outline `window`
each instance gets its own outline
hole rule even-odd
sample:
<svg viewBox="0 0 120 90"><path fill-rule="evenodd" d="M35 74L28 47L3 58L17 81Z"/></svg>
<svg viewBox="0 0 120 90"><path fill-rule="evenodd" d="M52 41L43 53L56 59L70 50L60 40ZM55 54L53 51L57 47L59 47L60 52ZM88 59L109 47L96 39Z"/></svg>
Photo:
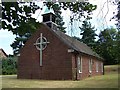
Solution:
<svg viewBox="0 0 120 90"><path fill-rule="evenodd" d="M77 63L78 72L81 73L82 73L82 61L81 57L78 56Z"/></svg>
<svg viewBox="0 0 120 90"><path fill-rule="evenodd" d="M89 62L89 71L91 74L92 70L92 59L90 59Z"/></svg>
<svg viewBox="0 0 120 90"><path fill-rule="evenodd" d="M101 70L103 73L103 63L101 63Z"/></svg>
<svg viewBox="0 0 120 90"><path fill-rule="evenodd" d="M98 67L99 69L98 65L98 62L96 62L96 72L98 72Z"/></svg>

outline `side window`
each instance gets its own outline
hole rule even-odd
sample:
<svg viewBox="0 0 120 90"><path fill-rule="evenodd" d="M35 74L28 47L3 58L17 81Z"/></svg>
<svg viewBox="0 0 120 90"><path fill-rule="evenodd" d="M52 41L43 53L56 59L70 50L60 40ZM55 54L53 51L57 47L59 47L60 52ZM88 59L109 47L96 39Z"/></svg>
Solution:
<svg viewBox="0 0 120 90"><path fill-rule="evenodd" d="M103 73L103 63L101 63L101 70Z"/></svg>
<svg viewBox="0 0 120 90"><path fill-rule="evenodd" d="M96 72L100 71L98 70L99 66L97 61L96 64Z"/></svg>
<svg viewBox="0 0 120 90"><path fill-rule="evenodd" d="M82 73L82 58L78 56L77 60L77 64L78 72L81 73Z"/></svg>
<svg viewBox="0 0 120 90"><path fill-rule="evenodd" d="M89 71L91 74L92 70L92 59L90 59L89 62Z"/></svg>

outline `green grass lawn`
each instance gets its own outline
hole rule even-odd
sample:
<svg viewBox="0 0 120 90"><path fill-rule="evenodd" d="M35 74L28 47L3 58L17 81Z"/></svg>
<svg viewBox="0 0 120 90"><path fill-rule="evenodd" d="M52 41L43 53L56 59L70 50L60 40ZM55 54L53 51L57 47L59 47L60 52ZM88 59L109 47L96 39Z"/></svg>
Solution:
<svg viewBox="0 0 120 90"><path fill-rule="evenodd" d="M118 88L118 74L116 70L112 71L115 73L111 73L100 76L90 77L80 81L74 81L70 80L72 81L68 80L63 81L47 80L38 80L22 79L17 79L17 75L3 75L2 78L2 88ZM106 71L106 66L105 69Z"/></svg>

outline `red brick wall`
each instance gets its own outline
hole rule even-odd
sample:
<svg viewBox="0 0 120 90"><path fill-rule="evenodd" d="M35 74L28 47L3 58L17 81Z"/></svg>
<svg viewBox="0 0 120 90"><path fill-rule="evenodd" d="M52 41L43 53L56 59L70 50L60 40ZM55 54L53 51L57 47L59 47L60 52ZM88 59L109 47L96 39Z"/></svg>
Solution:
<svg viewBox="0 0 120 90"><path fill-rule="evenodd" d="M89 55L82 54L80 55L75 56L77 55L73 55L72 58L72 68L73 68L77 68L76 64L77 66L77 57L80 56L82 56L82 73L78 73L77 69L76 69L77 75L76 74L77 80L85 79L84 78L97 75L102 75L103 73L101 69L102 68L101 65L102 61L98 60L97 58L88 56ZM92 66L92 71L90 75L89 71L89 61L91 57L93 63ZM96 62L98 62L98 72L96 72Z"/></svg>
<svg viewBox="0 0 120 90"><path fill-rule="evenodd" d="M77 80L77 65L76 54L72 54L72 78L73 80Z"/></svg>
<svg viewBox="0 0 120 90"><path fill-rule="evenodd" d="M65 44L51 31L46 27L45 27L42 25L38 31L31 37L29 39L26 43L22 50L21 49L21 54L18 61L18 78L22 78L37 79L62 80L67 79L80 80L84 78L89 77L89 59L92 58L93 62L94 62L92 66L93 66L91 76L97 75L101 75L102 74L101 69L101 61L97 60L96 58L88 56L89 55L81 54L82 58L82 73L78 73L77 68L77 54L69 53L68 54L68 49L69 47ZM37 50L34 44L36 41L38 37L39 39L40 33L43 33L43 36L47 38L47 39L50 43L47 46L45 50L43 50L43 65L44 66L40 67L39 62L39 50ZM96 61L100 62L99 63L99 72L96 72Z"/></svg>
<svg viewBox="0 0 120 90"><path fill-rule="evenodd" d="M21 49L21 54L18 61L18 78L26 78L43 79L72 79L72 62L71 60L72 56L69 52L68 54L68 49L67 45L62 42L56 35L49 30L48 29L47 27L41 26L39 30L31 37L29 39L26 43L22 50ZM43 33L43 36L47 38L47 39L50 43L48 44L46 48L43 52L43 65L44 66L40 67L39 62L39 52L34 45L34 44L39 36L40 36L40 33Z"/></svg>

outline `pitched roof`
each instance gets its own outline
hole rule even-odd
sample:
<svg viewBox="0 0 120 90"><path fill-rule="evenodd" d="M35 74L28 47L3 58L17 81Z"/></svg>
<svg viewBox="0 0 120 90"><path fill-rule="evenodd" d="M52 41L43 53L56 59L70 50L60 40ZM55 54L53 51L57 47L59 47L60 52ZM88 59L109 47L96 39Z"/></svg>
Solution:
<svg viewBox="0 0 120 90"><path fill-rule="evenodd" d="M0 58L6 58L8 56L2 48L0 48Z"/></svg>
<svg viewBox="0 0 120 90"><path fill-rule="evenodd" d="M50 13L55 15L55 13L53 9L52 8L48 8L46 5L46 8L43 14L42 12L42 15L50 14Z"/></svg>
<svg viewBox="0 0 120 90"><path fill-rule="evenodd" d="M49 29L52 31L56 34L59 38L60 39L70 47L70 48L82 53L92 56L96 57L103 60L103 58L101 57L89 47L85 44L81 42L76 39L73 38L58 30L53 30ZM47 27L48 27L48 26L47 25Z"/></svg>

